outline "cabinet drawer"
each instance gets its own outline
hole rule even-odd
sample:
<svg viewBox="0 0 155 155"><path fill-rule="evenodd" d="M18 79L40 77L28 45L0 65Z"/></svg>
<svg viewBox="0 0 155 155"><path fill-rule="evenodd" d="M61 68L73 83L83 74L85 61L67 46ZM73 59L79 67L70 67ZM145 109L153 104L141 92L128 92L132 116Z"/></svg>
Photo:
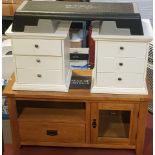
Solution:
<svg viewBox="0 0 155 155"><path fill-rule="evenodd" d="M14 39L12 40L13 46L13 52L14 54L23 55L46 55L61 56L61 40L50 40L28 39Z"/></svg>
<svg viewBox="0 0 155 155"><path fill-rule="evenodd" d="M51 70L35 69L17 69L17 81L18 83L33 84L61 84L63 83L62 78L62 71L60 70Z"/></svg>
<svg viewBox="0 0 155 155"><path fill-rule="evenodd" d="M97 86L108 87L126 88L140 88L144 86L144 75L142 74L126 73L119 73L121 74L113 73L97 73Z"/></svg>
<svg viewBox="0 0 155 155"><path fill-rule="evenodd" d="M18 68L33 68L37 69L35 68L42 69L56 69L61 70L62 68L62 57L58 57L44 56L15 56L16 66Z"/></svg>
<svg viewBox="0 0 155 155"><path fill-rule="evenodd" d="M19 127L20 137L22 142L44 142L50 142L71 143L85 143L85 124L79 124L59 123L41 122L35 122L19 121Z"/></svg>
<svg viewBox="0 0 155 155"><path fill-rule="evenodd" d="M147 43L135 42L137 43L133 42L113 42L103 41L99 41L98 44L98 58L101 57L101 58L108 57L136 57L145 58L147 50Z"/></svg>
<svg viewBox="0 0 155 155"><path fill-rule="evenodd" d="M101 57L98 57L97 66L97 72L114 72L131 73L144 73L145 69L145 59L141 58L106 58L102 59Z"/></svg>

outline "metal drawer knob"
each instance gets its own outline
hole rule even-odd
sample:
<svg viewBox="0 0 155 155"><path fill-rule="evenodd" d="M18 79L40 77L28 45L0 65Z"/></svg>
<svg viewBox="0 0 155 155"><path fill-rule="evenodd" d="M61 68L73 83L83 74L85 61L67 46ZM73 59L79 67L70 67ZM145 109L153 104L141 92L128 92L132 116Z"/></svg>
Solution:
<svg viewBox="0 0 155 155"><path fill-rule="evenodd" d="M120 50L124 50L124 47L122 46L121 45Z"/></svg>
<svg viewBox="0 0 155 155"><path fill-rule="evenodd" d="M39 48L39 45L35 44L35 48Z"/></svg>
<svg viewBox="0 0 155 155"><path fill-rule="evenodd" d="M43 76L41 74L37 74L37 77L41 78Z"/></svg>
<svg viewBox="0 0 155 155"><path fill-rule="evenodd" d="M122 78L120 77L119 76L118 81L122 81Z"/></svg>
<svg viewBox="0 0 155 155"><path fill-rule="evenodd" d="M119 66L123 66L123 63L119 63Z"/></svg>
<svg viewBox="0 0 155 155"><path fill-rule="evenodd" d="M39 63L42 61L38 58L37 60L36 58L36 62Z"/></svg>

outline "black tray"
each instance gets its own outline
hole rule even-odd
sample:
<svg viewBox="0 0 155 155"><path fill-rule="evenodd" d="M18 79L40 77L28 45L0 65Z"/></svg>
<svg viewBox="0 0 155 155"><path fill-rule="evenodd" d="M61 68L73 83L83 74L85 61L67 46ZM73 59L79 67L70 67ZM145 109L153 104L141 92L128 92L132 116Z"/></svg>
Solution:
<svg viewBox="0 0 155 155"><path fill-rule="evenodd" d="M131 34L134 35L143 35L143 31L141 21L141 17L139 13L135 13L133 3L105 3L83 2L61 2L55 1L57 2L47 1L24 1L19 7L16 11L15 13L12 30L14 32L20 32L24 31L24 26L27 25L37 25L38 21L38 19L47 19L66 20L77 21L81 20L92 21L96 20L103 21L112 21L110 20L116 21L117 27L120 28L130 28Z"/></svg>

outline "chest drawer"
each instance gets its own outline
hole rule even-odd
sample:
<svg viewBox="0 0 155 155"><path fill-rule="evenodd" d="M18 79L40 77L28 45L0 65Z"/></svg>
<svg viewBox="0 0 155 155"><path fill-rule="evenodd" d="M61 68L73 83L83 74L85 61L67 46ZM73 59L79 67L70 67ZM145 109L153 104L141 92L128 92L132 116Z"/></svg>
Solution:
<svg viewBox="0 0 155 155"><path fill-rule="evenodd" d="M21 69L24 68L43 69L49 69L62 70L62 57L58 57L44 56L15 56L16 66L19 70L20 67Z"/></svg>
<svg viewBox="0 0 155 155"><path fill-rule="evenodd" d="M97 56L102 58L105 57L134 57L145 58L147 50L147 43L135 42L118 42L98 41L98 52Z"/></svg>
<svg viewBox="0 0 155 155"><path fill-rule="evenodd" d="M97 66L97 72L114 72L131 73L144 73L145 69L145 59L141 58L104 58L98 57Z"/></svg>
<svg viewBox="0 0 155 155"><path fill-rule="evenodd" d="M60 70L52 70L36 69L17 69L17 81L18 83L33 84L61 84L63 83L62 76L62 71Z"/></svg>
<svg viewBox="0 0 155 155"><path fill-rule="evenodd" d="M142 88L144 85L144 75L142 74L126 73L119 73L121 74L113 73L97 73L97 86L109 87L126 88Z"/></svg>
<svg viewBox="0 0 155 155"><path fill-rule="evenodd" d="M41 142L50 142L71 143L85 143L85 124L80 124L60 123L42 122L31 122L19 121L19 127L20 137L22 142L32 142L37 143L38 141Z"/></svg>
<svg viewBox="0 0 155 155"><path fill-rule="evenodd" d="M37 39L14 39L12 40L13 46L13 53L19 55L46 55L61 56L61 49L62 51L61 44L61 40L53 40Z"/></svg>

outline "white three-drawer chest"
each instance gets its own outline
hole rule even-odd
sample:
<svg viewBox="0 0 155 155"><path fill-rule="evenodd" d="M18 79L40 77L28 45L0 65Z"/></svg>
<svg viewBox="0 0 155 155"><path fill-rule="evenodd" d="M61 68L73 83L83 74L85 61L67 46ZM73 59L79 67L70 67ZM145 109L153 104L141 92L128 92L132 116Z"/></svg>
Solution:
<svg viewBox="0 0 155 155"><path fill-rule="evenodd" d="M71 76L71 72L69 62L69 53L68 55L69 47L69 34L70 22L66 21L62 21L58 24L55 32L39 32L40 28L35 27L31 26L24 29L27 31L21 32L12 32L11 30L12 26L11 25L5 34L12 38L13 53L15 65L16 66L15 70L15 74L16 80L12 90L22 90L53 91L58 91L67 92L69 87ZM44 25L46 26L46 21L48 26L50 21L43 20L41 25L44 29L40 31L48 31Z"/></svg>
<svg viewBox="0 0 155 155"><path fill-rule="evenodd" d="M142 20L142 24L144 33L144 35L131 35L127 29L118 29L114 27L114 23L109 23L111 22L105 23L102 27L102 33L101 35L100 24L96 22L93 26L92 37L95 41L95 64L93 72L92 80L92 84L91 93L102 93L125 94L147 94L146 79L146 72L148 55L149 43L152 39L152 28L150 24L149 20ZM112 28L113 30L109 29Z"/></svg>

